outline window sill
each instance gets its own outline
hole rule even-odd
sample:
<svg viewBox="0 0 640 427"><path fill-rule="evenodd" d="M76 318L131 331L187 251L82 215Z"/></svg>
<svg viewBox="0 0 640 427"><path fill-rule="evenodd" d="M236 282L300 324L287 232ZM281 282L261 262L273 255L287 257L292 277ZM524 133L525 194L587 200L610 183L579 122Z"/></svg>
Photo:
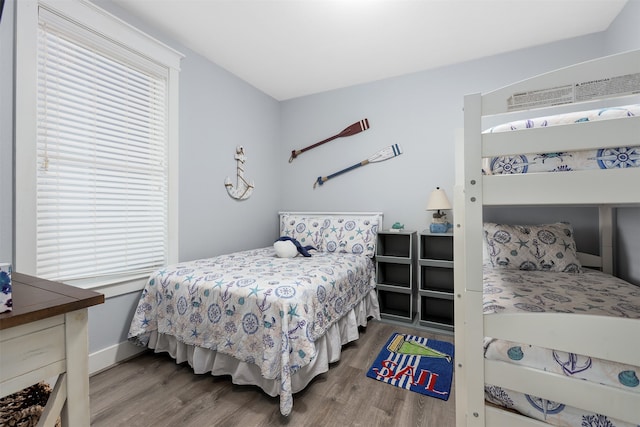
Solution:
<svg viewBox="0 0 640 427"><path fill-rule="evenodd" d="M114 297L130 293L141 291L144 287L150 274L145 274L147 275L137 277L117 278L111 278L107 281L97 282L82 282L70 280L71 281L65 281L66 284L84 289L89 289L104 294L105 299Z"/></svg>

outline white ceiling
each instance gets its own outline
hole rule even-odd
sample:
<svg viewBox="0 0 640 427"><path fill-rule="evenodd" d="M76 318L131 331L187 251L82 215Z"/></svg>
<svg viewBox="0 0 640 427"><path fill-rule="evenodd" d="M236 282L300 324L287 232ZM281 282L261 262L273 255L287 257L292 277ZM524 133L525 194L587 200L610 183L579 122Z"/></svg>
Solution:
<svg viewBox="0 0 640 427"><path fill-rule="evenodd" d="M198 53L278 100L283 100L452 64L606 30L628 0L279 0L112 0L118 5L149 24L158 27L190 49Z"/></svg>

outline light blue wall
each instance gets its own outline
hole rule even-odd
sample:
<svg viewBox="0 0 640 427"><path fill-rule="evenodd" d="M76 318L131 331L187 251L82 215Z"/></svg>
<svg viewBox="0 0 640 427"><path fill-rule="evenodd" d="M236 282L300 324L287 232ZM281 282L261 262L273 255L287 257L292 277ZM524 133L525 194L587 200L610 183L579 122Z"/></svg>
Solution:
<svg viewBox="0 0 640 427"><path fill-rule="evenodd" d="M627 4L611 25L604 35L605 49L608 55L636 49L640 46L640 0L628 0Z"/></svg>
<svg viewBox="0 0 640 427"><path fill-rule="evenodd" d="M631 0L609 31L457 65L291 100L279 103L143 22L124 12L108 0L98 0L98 5L185 54L180 77L180 143L179 202L180 260L212 256L233 250L269 245L277 235L276 212L282 210L384 211L386 227L399 220L409 228L421 230L429 223L428 214L424 210L429 191L438 185L444 188L451 198L454 178L454 130L463 126L462 98L467 93L490 90L533 75L616 51L640 47L637 24L640 20L640 0ZM0 201L0 259L12 259L12 249L13 57L13 10L15 0L6 0L0 31ZM108 299L104 305L90 309L90 351L94 352L124 340L137 294ZM230 198L223 186L224 179L235 174L233 155L236 145L244 145L247 154L246 177L255 181L256 189L250 199L239 202ZM401 143L405 153L395 159L369 165L339 177L314 190L312 186L318 175L326 175L362 160L391 143ZM371 129L352 137L335 140L288 163L291 150L304 147L336 133L348 125L365 117L370 120ZM637 254L640 231L637 208L619 216L618 222L631 230L621 242L623 254ZM579 227L587 229L595 222L593 210L557 213L561 217L576 216ZM640 283L640 272L624 261L621 270ZM249 233L238 235L233 225L242 223Z"/></svg>
<svg viewBox="0 0 640 427"><path fill-rule="evenodd" d="M277 166L282 169L282 208L299 210L373 210L385 212L385 228L399 220L409 229L424 230L430 221L428 213L424 211L430 191L437 186L444 188L451 200L454 186L454 133L463 123L462 100L465 94L492 90L525 78L579 62L622 51L640 48L640 0L630 0L609 30L604 32L437 69L285 101L282 105L282 143ZM513 221L571 221L575 226L580 250L596 253L598 248L597 208L529 209L502 210L490 209L486 212L488 221L509 218ZM636 254L640 254L640 213L637 208L621 211L617 220L625 234L618 239L619 275L640 285L640 263ZM367 165L331 180L314 190L312 186L317 176L325 176L365 159L371 154L393 143L400 143L405 153L385 162ZM335 140L302 155L291 163L287 163L291 150L302 148L334 134L347 125L366 117L370 120L371 129L354 136Z"/></svg>
<svg viewBox="0 0 640 427"><path fill-rule="evenodd" d="M282 206L286 209L359 210L379 210L385 213L385 228L399 220L409 229L424 230L431 221L425 209L429 193L437 186L443 188L451 200L453 195L455 154L454 145L455 130L463 127L463 98L466 94L491 90L542 72L601 56L603 51L603 34L594 34L561 42L418 73L291 100L282 103L282 142L277 166L282 170ZM335 178L314 190L312 184L317 177L327 175L365 159L371 154L392 143L400 143L404 151L401 156L379 163L371 164ZM302 155L291 163L287 163L291 149L298 149L334 134L347 125L364 117L369 118L371 129L351 137L338 139Z"/></svg>
<svg viewBox="0 0 640 427"><path fill-rule="evenodd" d="M616 274L622 278L636 284L640 285L640 208L624 208L618 210L616 218L618 227L615 235L616 243L616 252L615 257L617 261ZM605 34L605 44L606 54L613 54L640 48L640 0L629 0L626 6L612 24ZM630 184L631 188L638 183Z"/></svg>
<svg viewBox="0 0 640 427"><path fill-rule="evenodd" d="M180 209L180 260L208 257L230 251L270 245L277 236L277 212L279 205L278 171L273 167L279 142L279 105L274 99L262 93L198 55L183 49L187 55L182 62L180 94L180 177L179 187ZM237 144L243 146L247 157L244 169L245 179L254 181L255 189L248 199L240 201L229 196L224 185L226 176L236 183L236 162L234 158ZM244 235L237 232L240 227L244 230Z"/></svg>

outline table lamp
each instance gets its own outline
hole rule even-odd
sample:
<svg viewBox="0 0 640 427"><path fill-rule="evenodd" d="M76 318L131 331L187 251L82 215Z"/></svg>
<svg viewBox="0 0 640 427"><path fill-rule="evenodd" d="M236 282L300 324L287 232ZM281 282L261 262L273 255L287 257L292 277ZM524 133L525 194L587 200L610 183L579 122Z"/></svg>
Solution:
<svg viewBox="0 0 640 427"><path fill-rule="evenodd" d="M431 225L430 226L430 232L435 233L445 233L452 227L450 223L447 222L446 218L446 214L441 211L446 210L450 210L452 207L446 195L445 191L436 186L436 189L432 191L429 197L426 210L429 211L434 211Z"/></svg>

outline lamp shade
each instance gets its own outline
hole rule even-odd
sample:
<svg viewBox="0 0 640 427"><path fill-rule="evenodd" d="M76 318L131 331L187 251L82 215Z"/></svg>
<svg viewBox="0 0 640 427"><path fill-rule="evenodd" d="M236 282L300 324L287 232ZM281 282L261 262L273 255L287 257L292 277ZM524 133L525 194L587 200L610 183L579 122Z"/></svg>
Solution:
<svg viewBox="0 0 640 427"><path fill-rule="evenodd" d="M453 209L446 195L445 191L438 187L432 191L429 197L426 210L448 210Z"/></svg>

